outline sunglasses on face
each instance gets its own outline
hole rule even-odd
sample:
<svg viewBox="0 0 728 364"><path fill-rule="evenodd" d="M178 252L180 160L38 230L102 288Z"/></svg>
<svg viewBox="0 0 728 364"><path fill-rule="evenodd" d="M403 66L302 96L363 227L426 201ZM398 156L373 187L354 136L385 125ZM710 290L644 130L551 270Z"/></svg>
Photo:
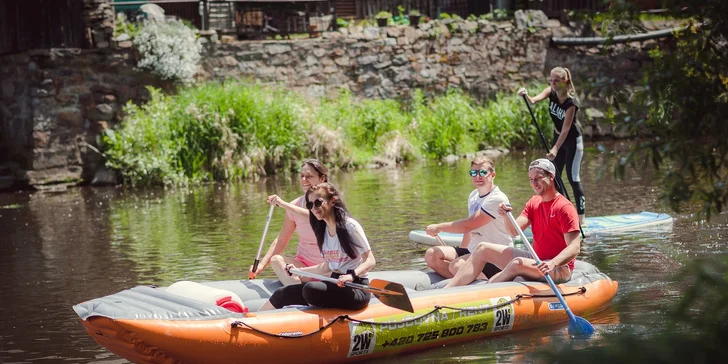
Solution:
<svg viewBox="0 0 728 364"><path fill-rule="evenodd" d="M487 170L479 170L471 169L469 172L469 173L471 177L477 177L478 175L482 177L484 177L488 175L491 171Z"/></svg>
<svg viewBox="0 0 728 364"><path fill-rule="evenodd" d="M318 208L320 208L324 202L322 198L319 198L313 201L307 201L306 204L307 209L311 210L312 209L315 207Z"/></svg>

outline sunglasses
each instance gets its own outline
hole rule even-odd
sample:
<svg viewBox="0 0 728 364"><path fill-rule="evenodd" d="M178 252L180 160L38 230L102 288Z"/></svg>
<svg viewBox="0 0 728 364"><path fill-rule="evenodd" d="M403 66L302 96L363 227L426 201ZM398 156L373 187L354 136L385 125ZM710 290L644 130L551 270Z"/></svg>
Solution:
<svg viewBox="0 0 728 364"><path fill-rule="evenodd" d="M307 201L306 204L307 209L310 210L314 208L314 207L319 208L321 207L324 201L322 198L319 198L313 201Z"/></svg>
<svg viewBox="0 0 728 364"><path fill-rule="evenodd" d="M471 177L477 177L478 175L482 177L484 177L488 175L491 171L489 170L479 170L471 169L469 172L469 173Z"/></svg>

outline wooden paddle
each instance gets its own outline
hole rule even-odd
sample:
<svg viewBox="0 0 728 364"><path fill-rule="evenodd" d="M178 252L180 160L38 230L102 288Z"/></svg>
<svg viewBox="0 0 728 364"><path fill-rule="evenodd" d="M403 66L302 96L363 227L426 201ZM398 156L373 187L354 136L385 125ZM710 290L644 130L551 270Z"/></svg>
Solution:
<svg viewBox="0 0 728 364"><path fill-rule="evenodd" d="M352 288L357 289L371 293L381 301L385 305L412 313L414 312L411 302L404 287L398 283L377 279L372 279L369 285L358 284L351 282L346 282L345 286ZM290 268L290 273L301 276L337 284L339 280L330 277L308 272L295 268Z"/></svg>
<svg viewBox="0 0 728 364"><path fill-rule="evenodd" d="M442 239L439 235L440 234L436 234L435 237L438 242L443 246L447 246L447 245Z"/></svg>
<svg viewBox="0 0 728 364"><path fill-rule="evenodd" d="M260 257L262 250L272 217L276 205L271 205L267 217L265 225L263 234L260 242L255 261L254 262L252 270L249 274L249 279L254 279L256 271L260 261Z"/></svg>
<svg viewBox="0 0 728 364"><path fill-rule="evenodd" d="M590 336L594 331L593 326L586 320L573 314L548 272L545 276L547 283L548 283L563 307L569 317L569 334L576 336ZM512 224L515 228L520 236L522 241L536 262L537 266L541 261L532 247L528 239L523 232L510 211L508 211L507 215Z"/></svg>
<svg viewBox="0 0 728 364"><path fill-rule="evenodd" d="M522 95L522 96L527 106L533 122L537 129L537 130L545 149L548 151L550 150L547 143L546 139L541 130L536 119L526 95ZM571 201L561 178L560 171L557 171L555 178L557 186L557 190L562 194L570 201ZM581 233L582 238L585 238L585 234L580 224L579 228Z"/></svg>

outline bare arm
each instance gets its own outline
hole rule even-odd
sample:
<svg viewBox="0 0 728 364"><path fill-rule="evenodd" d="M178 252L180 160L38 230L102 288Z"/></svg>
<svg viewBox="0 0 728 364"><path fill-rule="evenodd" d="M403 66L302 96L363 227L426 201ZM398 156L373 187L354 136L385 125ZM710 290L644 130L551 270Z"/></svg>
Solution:
<svg viewBox="0 0 728 364"><path fill-rule="evenodd" d="M426 231L429 235L433 236L440 232L460 233L464 234L487 224L494 220L494 219L480 209L475 213L467 218L455 221L436 224L434 224L427 226Z"/></svg>
<svg viewBox="0 0 728 364"><path fill-rule="evenodd" d="M463 248L467 248L470 243L471 239L471 235L468 233L464 233L461 242L460 247Z"/></svg>
<svg viewBox="0 0 728 364"><path fill-rule="evenodd" d="M268 203L271 204L275 204L275 205L285 209L285 210L303 217L308 217L310 212L306 209L296 205L292 202L287 202L275 194L268 197Z"/></svg>
<svg viewBox="0 0 728 364"><path fill-rule="evenodd" d="M563 250L555 257L551 261L554 267L564 265L568 263L573 259L577 257L580 251L580 246L581 240L579 231L564 233L564 237L567 247Z"/></svg>
<svg viewBox="0 0 728 364"><path fill-rule="evenodd" d="M258 272L253 272L257 275L261 271L268 265L271 258L272 257L281 253L287 245L295 230L296 226L295 222L286 215L281 229L278 236L274 239L265 255L261 260L259 265Z"/></svg>
<svg viewBox="0 0 728 364"><path fill-rule="evenodd" d="M367 273L376 265L376 261L373 253L369 250L361 255L363 260L361 264L356 268L354 270L356 275L359 276L363 275Z"/></svg>
<svg viewBox="0 0 728 364"><path fill-rule="evenodd" d="M576 108L572 105L566 112L565 118L558 138L556 142L549 152L547 156L550 160L553 160L558 152L558 151L563 144L573 123Z"/></svg>
<svg viewBox="0 0 728 364"><path fill-rule="evenodd" d="M531 105L539 102L547 98L548 98L549 95L551 91L551 87L546 87L544 90L537 95L533 97L528 96L527 90L524 88L519 89L518 92L519 95L525 95Z"/></svg>
<svg viewBox="0 0 728 364"><path fill-rule="evenodd" d="M516 219L517 224L518 224L522 231L529 227L531 224L530 220L523 216L518 216ZM515 236L519 235L517 231L511 222L509 218L505 218L505 226L507 231L511 236ZM499 214L505 217L507 212L512 211L511 205L504 203L499 204Z"/></svg>
<svg viewBox="0 0 728 364"><path fill-rule="evenodd" d="M331 272L329 268L328 262L325 261L321 263L320 264L308 267L302 268L298 268L299 270L307 272L321 275L325 275ZM289 264L288 266L293 266Z"/></svg>

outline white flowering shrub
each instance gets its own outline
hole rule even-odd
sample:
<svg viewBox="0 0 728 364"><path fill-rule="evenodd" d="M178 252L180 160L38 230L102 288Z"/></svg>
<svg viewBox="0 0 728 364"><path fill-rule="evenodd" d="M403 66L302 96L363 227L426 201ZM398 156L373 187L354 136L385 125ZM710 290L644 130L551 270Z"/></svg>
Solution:
<svg viewBox="0 0 728 364"><path fill-rule="evenodd" d="M200 54L202 46L198 39L194 30L186 26L182 22L174 20L167 22L161 22L147 21L133 40L136 49L140 52L141 58L136 66L140 69L148 70L164 79L169 79L187 83L191 82L196 71L201 58Z"/></svg>

